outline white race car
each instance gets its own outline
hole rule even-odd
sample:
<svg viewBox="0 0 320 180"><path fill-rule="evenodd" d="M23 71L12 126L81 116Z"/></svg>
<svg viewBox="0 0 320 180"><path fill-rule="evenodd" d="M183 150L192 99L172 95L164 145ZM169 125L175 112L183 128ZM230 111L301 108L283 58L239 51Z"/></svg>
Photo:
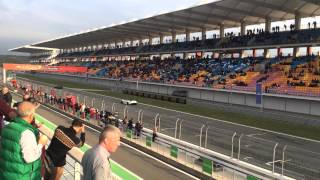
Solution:
<svg viewBox="0 0 320 180"><path fill-rule="evenodd" d="M122 99L121 102L123 104L132 105L136 105L139 103L137 101L133 100L126 100Z"/></svg>

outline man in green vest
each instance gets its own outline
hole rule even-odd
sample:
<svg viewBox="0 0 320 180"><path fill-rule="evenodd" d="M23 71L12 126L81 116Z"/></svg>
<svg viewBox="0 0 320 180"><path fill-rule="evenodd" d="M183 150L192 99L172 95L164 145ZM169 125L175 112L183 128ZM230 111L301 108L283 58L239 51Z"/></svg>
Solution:
<svg viewBox="0 0 320 180"><path fill-rule="evenodd" d="M0 180L41 180L41 161L40 159L42 151L42 147L46 145L48 141L47 137L43 135L39 135L39 131L30 124L34 122L35 107L32 103L28 102L23 102L19 104L17 111L18 117L15 118L14 122L11 123L4 128L1 134L0 161Z"/></svg>

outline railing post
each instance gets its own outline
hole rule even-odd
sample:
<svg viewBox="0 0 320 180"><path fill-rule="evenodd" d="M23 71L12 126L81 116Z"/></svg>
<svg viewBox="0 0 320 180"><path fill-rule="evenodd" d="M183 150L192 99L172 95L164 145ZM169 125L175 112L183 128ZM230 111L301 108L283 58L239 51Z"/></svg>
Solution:
<svg viewBox="0 0 320 180"><path fill-rule="evenodd" d="M276 149L278 145L278 143L276 143L273 150L273 156L272 169L272 173L274 173L274 170L275 158Z"/></svg>
<svg viewBox="0 0 320 180"><path fill-rule="evenodd" d="M179 141L181 139L182 125L182 124L184 120L182 119L180 122L179 135Z"/></svg>
<svg viewBox="0 0 320 180"><path fill-rule="evenodd" d="M141 108L138 112L138 115L137 120L139 120L140 119L140 115L142 110Z"/></svg>
<svg viewBox="0 0 320 180"><path fill-rule="evenodd" d="M238 160L240 160L240 156L241 144L241 139L243 136L243 134L241 134L239 138L239 142L238 153Z"/></svg>
<svg viewBox="0 0 320 180"><path fill-rule="evenodd" d="M140 121L142 125L143 123L143 117L144 111L142 110L140 114Z"/></svg>
<svg viewBox="0 0 320 180"><path fill-rule="evenodd" d="M204 123L201 127L200 132L200 138L199 147L201 147L202 143L202 131L205 126Z"/></svg>
<svg viewBox="0 0 320 180"><path fill-rule="evenodd" d="M159 113L157 113L154 119L154 128L158 127L157 126L157 119L159 115ZM160 128L159 131L160 133Z"/></svg>
<svg viewBox="0 0 320 180"><path fill-rule="evenodd" d="M101 104L101 111L104 111L103 106L104 108L104 99Z"/></svg>
<svg viewBox="0 0 320 180"><path fill-rule="evenodd" d="M81 180L81 172L80 174L81 165L77 162L75 162L74 171L74 180Z"/></svg>
<svg viewBox="0 0 320 180"><path fill-rule="evenodd" d="M282 175L281 173L282 177L284 174L284 165L285 157L285 153L287 146L288 145L285 145L282 152Z"/></svg>
<svg viewBox="0 0 320 180"><path fill-rule="evenodd" d="M115 103L112 104L112 110L111 108L112 114L115 110Z"/></svg>
<svg viewBox="0 0 320 180"><path fill-rule="evenodd" d="M211 127L207 126L206 130L205 143L205 148L207 148L207 141L208 129Z"/></svg>
<svg viewBox="0 0 320 180"><path fill-rule="evenodd" d="M161 121L161 117L160 114L158 120L159 132L161 132L161 124L160 126Z"/></svg>
<svg viewBox="0 0 320 180"><path fill-rule="evenodd" d="M177 129L178 123L180 120L178 117L175 124L175 133L174 137L176 138L177 134Z"/></svg>
<svg viewBox="0 0 320 180"><path fill-rule="evenodd" d="M123 113L123 117L124 119L127 115L127 110L128 106L126 105L125 105Z"/></svg>
<svg viewBox="0 0 320 180"><path fill-rule="evenodd" d="M233 144L234 140L235 135L236 137L236 132L235 132L232 137L232 143L231 154L231 158L233 158L233 150L234 142Z"/></svg>

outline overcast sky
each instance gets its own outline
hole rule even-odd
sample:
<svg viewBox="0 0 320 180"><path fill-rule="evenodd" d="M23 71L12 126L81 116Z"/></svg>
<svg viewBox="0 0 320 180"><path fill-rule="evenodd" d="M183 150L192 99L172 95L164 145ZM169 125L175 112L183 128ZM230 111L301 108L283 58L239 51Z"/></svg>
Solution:
<svg viewBox="0 0 320 180"><path fill-rule="evenodd" d="M9 49L57 37L90 29L97 28L104 26L108 26L115 23L117 24L126 21L130 21L134 19L140 19L149 16L175 10L189 7L218 0L64 0L0 0L0 54L13 54L8 52ZM316 20L320 25L320 17L312 17L302 20L302 26L307 26L307 23ZM286 24L288 26L295 21L289 20L284 22L272 23L272 26ZM225 31L239 31L239 28L234 28ZM259 29L265 25L258 25Z"/></svg>
<svg viewBox="0 0 320 180"><path fill-rule="evenodd" d="M157 13L162 13L168 11L173 11L177 9L189 7L201 3L206 2L206 0L71 0L64 1L60 0L0 0L0 54L8 54L8 49L28 44L53 38L64 35L98 27L107 26L113 23L117 23L134 19L139 19Z"/></svg>

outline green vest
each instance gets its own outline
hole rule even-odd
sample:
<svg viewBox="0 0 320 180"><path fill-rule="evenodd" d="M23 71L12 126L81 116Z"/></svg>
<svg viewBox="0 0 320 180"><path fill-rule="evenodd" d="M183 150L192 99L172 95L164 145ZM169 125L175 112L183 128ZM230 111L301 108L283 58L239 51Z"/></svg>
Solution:
<svg viewBox="0 0 320 180"><path fill-rule="evenodd" d="M20 118L16 118L15 121L6 126L2 131L1 135L0 160L0 180L41 180L41 160L40 158L35 161L31 163L26 163L23 158L20 144L20 140L22 132L28 129L33 132L38 140L39 131L31 125L24 120Z"/></svg>

